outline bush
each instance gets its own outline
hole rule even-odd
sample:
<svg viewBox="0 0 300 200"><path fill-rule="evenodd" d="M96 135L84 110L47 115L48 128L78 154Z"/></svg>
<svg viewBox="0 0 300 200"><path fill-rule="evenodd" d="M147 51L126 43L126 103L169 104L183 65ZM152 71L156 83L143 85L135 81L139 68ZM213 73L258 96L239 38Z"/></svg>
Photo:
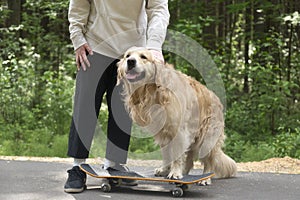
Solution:
<svg viewBox="0 0 300 200"><path fill-rule="evenodd" d="M279 157L283 157L288 156L300 159L300 148L299 150L300 142L300 129L298 128L297 128L293 131L289 129L287 131L279 129L283 132L272 139L271 143L271 147L272 147L274 152L274 156Z"/></svg>

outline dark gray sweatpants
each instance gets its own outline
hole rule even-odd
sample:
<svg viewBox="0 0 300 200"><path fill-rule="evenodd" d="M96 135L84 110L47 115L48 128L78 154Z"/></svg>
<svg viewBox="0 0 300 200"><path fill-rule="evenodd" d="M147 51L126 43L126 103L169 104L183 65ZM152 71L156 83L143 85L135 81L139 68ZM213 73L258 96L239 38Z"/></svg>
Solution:
<svg viewBox="0 0 300 200"><path fill-rule="evenodd" d="M121 85L116 86L117 76L117 68L116 64L118 60L108 57L102 55L94 52L94 54L88 57L91 66L85 71L82 70L78 71L76 79L76 90L74 100L73 116L72 118L69 137L68 150L68 156L76 158L88 158L89 152L94 134L104 93L106 96L109 114L108 119L107 137L106 158L112 161L123 164L126 163L132 123L126 111L120 94L122 87Z"/></svg>

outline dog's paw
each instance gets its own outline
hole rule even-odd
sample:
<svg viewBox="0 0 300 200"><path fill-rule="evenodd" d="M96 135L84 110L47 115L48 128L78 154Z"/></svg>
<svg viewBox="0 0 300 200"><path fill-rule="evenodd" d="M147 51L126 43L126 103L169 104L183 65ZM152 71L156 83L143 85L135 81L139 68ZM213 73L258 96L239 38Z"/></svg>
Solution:
<svg viewBox="0 0 300 200"><path fill-rule="evenodd" d="M156 168L155 171L155 176L157 176L166 177L169 173L170 172L169 168L161 167L160 168Z"/></svg>
<svg viewBox="0 0 300 200"><path fill-rule="evenodd" d="M172 171L168 174L167 178L172 179L182 179L183 177L182 173L174 171Z"/></svg>
<svg viewBox="0 0 300 200"><path fill-rule="evenodd" d="M197 185L201 186L210 185L212 184L211 178L204 180L197 183Z"/></svg>

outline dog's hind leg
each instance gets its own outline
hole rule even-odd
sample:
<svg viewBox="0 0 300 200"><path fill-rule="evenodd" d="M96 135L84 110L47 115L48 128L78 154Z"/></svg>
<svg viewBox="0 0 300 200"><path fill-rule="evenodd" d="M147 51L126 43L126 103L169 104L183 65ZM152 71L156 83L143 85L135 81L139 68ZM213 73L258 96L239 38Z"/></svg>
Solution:
<svg viewBox="0 0 300 200"><path fill-rule="evenodd" d="M183 171L183 175L187 175L193 167L194 166L194 162L195 152L191 150L190 151L186 153L185 165L184 166Z"/></svg>
<svg viewBox="0 0 300 200"><path fill-rule="evenodd" d="M211 162L212 161L208 160L212 158L208 155L204 158L200 159L203 165L204 165L203 174L211 172L213 172L212 169ZM203 181L199 182L198 181L198 185L210 185L212 183L210 178Z"/></svg>

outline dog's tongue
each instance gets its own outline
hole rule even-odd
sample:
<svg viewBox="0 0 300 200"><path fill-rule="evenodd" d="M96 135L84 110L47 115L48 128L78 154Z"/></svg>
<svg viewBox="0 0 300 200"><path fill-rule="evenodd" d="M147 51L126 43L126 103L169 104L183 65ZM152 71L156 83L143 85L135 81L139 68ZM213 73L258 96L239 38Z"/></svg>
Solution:
<svg viewBox="0 0 300 200"><path fill-rule="evenodd" d="M136 79L139 74L135 73L127 73L126 76L127 79Z"/></svg>

